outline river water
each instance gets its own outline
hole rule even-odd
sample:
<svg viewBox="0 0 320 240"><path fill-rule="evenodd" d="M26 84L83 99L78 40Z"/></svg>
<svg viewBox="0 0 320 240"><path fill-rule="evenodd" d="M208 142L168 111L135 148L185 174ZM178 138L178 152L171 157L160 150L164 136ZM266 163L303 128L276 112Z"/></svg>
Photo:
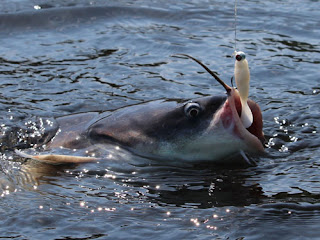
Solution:
<svg viewBox="0 0 320 240"><path fill-rule="evenodd" d="M131 161L136 157L118 149L108 161L74 166L54 166L25 160L16 156L13 151L14 146L38 141L48 129L54 128L54 118L65 115L81 112L110 110L155 99L187 99L223 93L222 89L196 64L187 60L170 56L177 53L185 53L200 59L228 82L233 73L234 27L234 2L225 0L151 1L56 1L2 0L0 8L0 121L1 133L0 184L1 188L0 209L0 238L7 239L240 239L319 239L320 203L320 138L319 134L320 104L320 41L320 21L319 16L320 0L285 1L275 0L238 1L237 48L246 52L251 72L250 97L260 105L263 115L267 154L257 159L257 166L193 166L180 164L175 166L152 162Z"/></svg>

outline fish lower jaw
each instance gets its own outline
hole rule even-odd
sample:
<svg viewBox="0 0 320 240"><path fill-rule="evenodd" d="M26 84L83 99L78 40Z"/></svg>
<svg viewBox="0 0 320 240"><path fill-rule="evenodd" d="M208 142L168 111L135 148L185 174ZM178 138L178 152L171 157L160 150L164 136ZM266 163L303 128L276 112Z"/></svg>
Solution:
<svg viewBox="0 0 320 240"><path fill-rule="evenodd" d="M197 140L197 144L193 143L188 149L189 154L190 158L191 156L195 159L220 162L236 153L238 153L242 150L246 151L247 148L243 141L239 138L235 138L233 134L228 131L222 131L220 132L215 132L215 135L205 137Z"/></svg>
<svg viewBox="0 0 320 240"><path fill-rule="evenodd" d="M229 134L234 140L235 143L236 141L241 142L237 144L238 148L238 151L242 150L246 152L255 153L257 153L262 152L261 148L260 143L259 139L255 136L251 134L248 130L241 126L239 127L235 121L230 120L226 121L225 120L220 124L224 127L225 133L225 134Z"/></svg>
<svg viewBox="0 0 320 240"><path fill-rule="evenodd" d="M190 162L204 161L217 162L222 162L226 159L233 155L243 151L247 152L248 148L245 143L242 139L234 135L233 130L234 127L232 123L227 129L218 125L214 128L209 131L207 131L197 137L193 137L181 139L173 144L169 144L167 143L161 146L157 154L174 159L179 159L183 161Z"/></svg>
<svg viewBox="0 0 320 240"><path fill-rule="evenodd" d="M207 134L210 134L210 132L217 132L215 131L225 132L222 134L228 134L234 138L243 139L238 128L236 120L235 121L234 117L230 111L226 111L224 110L217 114L214 118L207 131Z"/></svg>
<svg viewBox="0 0 320 240"><path fill-rule="evenodd" d="M223 160L235 154L235 153L239 153L242 148L245 148L240 141L235 140L231 136L227 140L226 138L222 139L222 135L221 138L212 140L213 139L200 139L196 141L193 141L188 144L185 144L183 148L181 148L178 146L172 146L163 148L157 151L157 155L174 160L175 159L180 161L191 162L199 162L203 161L218 162L223 162Z"/></svg>
<svg viewBox="0 0 320 240"><path fill-rule="evenodd" d="M223 110L222 114L216 115L211 125L208 129L206 133L208 135L212 135L216 136L221 135L220 139L225 139L225 141L221 141L225 144L235 149L234 152L238 152L242 150L243 151L253 153L261 152L261 147L256 145L261 142L257 139L256 141L252 140L257 138L251 134L248 130L243 127L240 119L235 119L234 115L225 113L227 112Z"/></svg>

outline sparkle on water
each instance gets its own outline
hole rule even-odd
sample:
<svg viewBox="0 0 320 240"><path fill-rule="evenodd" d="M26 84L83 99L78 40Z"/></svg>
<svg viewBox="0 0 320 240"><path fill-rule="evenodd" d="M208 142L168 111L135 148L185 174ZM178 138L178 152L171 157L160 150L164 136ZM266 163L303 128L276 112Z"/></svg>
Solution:
<svg viewBox="0 0 320 240"><path fill-rule="evenodd" d="M0 7L0 85L1 89L0 146L1 231L0 238L29 239L118 239L131 238L182 239L294 239L314 239L319 237L320 147L319 128L320 84L318 71L320 62L318 2L306 0L298 1L238 1L235 8L234 1L101 1L59 1L53 0L36 2L23 0L15 1L3 0ZM51 165L21 158L14 154L14 148L38 148L45 151L44 139L50 139L60 130L55 118L81 112L113 110L125 106L157 99L188 99L215 94L224 94L222 89L194 63L170 56L183 52L200 59L227 82L233 74L235 39L237 47L247 53L251 74L250 97L260 105L263 115L266 140L266 155L256 158L257 166L170 165L137 156L116 145L107 149L56 149L55 152L96 157L104 156L103 160L81 165Z"/></svg>

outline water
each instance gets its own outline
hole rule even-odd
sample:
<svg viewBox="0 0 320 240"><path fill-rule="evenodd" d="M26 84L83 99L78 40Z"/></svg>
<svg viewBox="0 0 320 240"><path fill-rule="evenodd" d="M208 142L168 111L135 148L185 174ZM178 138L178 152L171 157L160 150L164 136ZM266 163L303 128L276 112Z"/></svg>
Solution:
<svg viewBox="0 0 320 240"><path fill-rule="evenodd" d="M256 166L169 166L149 160L139 161L128 152L115 150L109 161L75 166L52 166L18 158L12 151L13 145L37 143L45 130L38 127L42 119L50 119L42 126L47 129L55 129L54 118L72 113L113 109L150 100L172 98L188 99L215 94L223 94L221 89L196 63L170 56L176 53L186 53L199 58L228 82L233 72L234 26L234 1L107 1L45 1L3 0L0 9L0 78L1 168L0 175L2 194L0 200L1 238L22 239L149 239L278 239L320 239L319 225L320 213L319 107L320 21L318 16L319 0L285 1L237 1L237 50L246 51L251 70L251 82L250 97L261 105L264 121L264 131L268 141L266 148L267 155L260 158Z"/></svg>

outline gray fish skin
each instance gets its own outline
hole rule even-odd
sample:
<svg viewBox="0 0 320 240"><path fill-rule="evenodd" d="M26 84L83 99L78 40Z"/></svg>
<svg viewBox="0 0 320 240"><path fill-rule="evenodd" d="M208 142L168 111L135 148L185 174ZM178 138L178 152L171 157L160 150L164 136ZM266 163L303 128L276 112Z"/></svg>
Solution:
<svg viewBox="0 0 320 240"><path fill-rule="evenodd" d="M174 101L156 101L145 104L135 106L115 112L110 116L103 118L92 125L88 130L88 134L91 140L95 142L106 141L112 140L129 147L134 148L141 145L144 147L151 146L156 146L161 142L173 142L180 138L187 137L191 137L199 134L207 129L214 114L222 105L225 101L226 97L223 96L219 97L210 97L202 98L182 103L178 103ZM198 116L194 117L187 116L185 112L185 106L189 103L198 103L200 107L200 112Z"/></svg>
<svg viewBox="0 0 320 240"><path fill-rule="evenodd" d="M80 149L92 144L103 143L113 143L132 148L139 146L154 146L163 141L169 142L185 135L196 135L198 131L202 131L208 126L213 115L221 106L226 100L225 96L207 97L181 103L175 101L161 100L153 101L141 104L125 107L112 112L105 112L101 113L95 112L83 113L66 116L58 118L57 121L60 127L55 137L47 143L46 148L55 148L60 147L74 149ZM185 105L191 102L197 102L201 107L201 114L195 119L186 116L184 109Z"/></svg>
<svg viewBox="0 0 320 240"><path fill-rule="evenodd" d="M259 145L262 135L262 122L258 130L259 134L251 133L247 129L238 130L242 127L240 121L234 121L241 109L240 99L235 90L230 96L210 96L183 102L171 100L159 100L126 107L110 112L97 113L99 112L82 113L63 117L57 119L60 127L55 137L46 144L45 149L48 150L57 148L82 149L97 145L106 147L111 144L123 147L139 155L157 158L166 158L179 159L185 161L216 161L240 151L259 152L263 151ZM196 116L190 116L185 112L188 105L196 105L198 110ZM250 100L250 106L258 107L253 113L257 112L261 119L261 112L257 104ZM253 138L254 144L244 142L247 135ZM231 102L235 102L233 113L231 107ZM241 130L246 135L240 135Z"/></svg>

